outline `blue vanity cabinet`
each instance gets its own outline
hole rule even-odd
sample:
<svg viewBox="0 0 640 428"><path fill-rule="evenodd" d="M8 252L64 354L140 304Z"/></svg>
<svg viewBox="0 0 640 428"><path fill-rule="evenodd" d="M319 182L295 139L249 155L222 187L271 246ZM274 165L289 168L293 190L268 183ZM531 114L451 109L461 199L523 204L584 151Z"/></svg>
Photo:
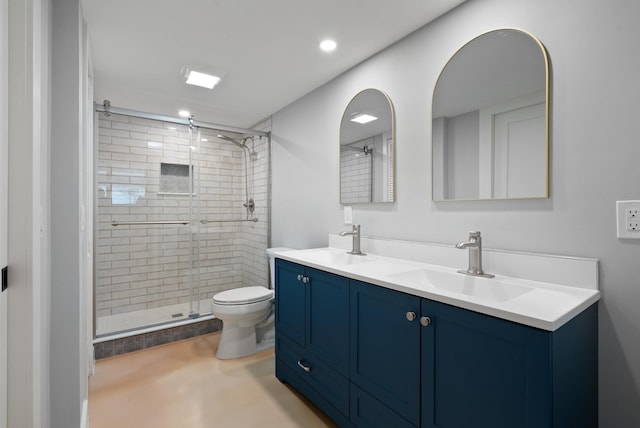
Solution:
<svg viewBox="0 0 640 428"><path fill-rule="evenodd" d="M414 296L353 280L351 280L351 314L349 327L351 332L350 378L351 382L351 420L358 426L375 428L420 426L420 327L418 319L420 311L420 298Z"/></svg>
<svg viewBox="0 0 640 428"><path fill-rule="evenodd" d="M544 385L549 382L549 373L544 370L545 360L542 352L536 346L529 346L531 341L535 345L537 337L542 332L517 324L423 299L422 314L427 314L432 323L422 329L422 343L423 365L422 369L423 397L423 427L490 427L494 428L543 427L548 426L550 408L540 400Z"/></svg>
<svg viewBox="0 0 640 428"><path fill-rule="evenodd" d="M369 284L351 280L351 337L350 375L351 385L350 421L360 427L485 428L561 428L570 427L597 428L597 304L593 305L553 332L543 330Z"/></svg>
<svg viewBox="0 0 640 428"><path fill-rule="evenodd" d="M282 381L290 384L313 402L333 419L342 426L349 426L349 383L348 379L349 347L349 280L341 276L300 265L280 259L276 259L276 376Z"/></svg>
<svg viewBox="0 0 640 428"><path fill-rule="evenodd" d="M597 428L597 306L594 305L554 332L545 331L432 301L422 299L422 314L430 319L429 325L422 328L422 428L470 427L481 428L533 428L570 427Z"/></svg>
<svg viewBox="0 0 640 428"><path fill-rule="evenodd" d="M598 416L597 321L597 303L591 306L554 331L547 331L314 269L278 259L276 263L276 376L302 393L342 427L392 428L596 428Z"/></svg>

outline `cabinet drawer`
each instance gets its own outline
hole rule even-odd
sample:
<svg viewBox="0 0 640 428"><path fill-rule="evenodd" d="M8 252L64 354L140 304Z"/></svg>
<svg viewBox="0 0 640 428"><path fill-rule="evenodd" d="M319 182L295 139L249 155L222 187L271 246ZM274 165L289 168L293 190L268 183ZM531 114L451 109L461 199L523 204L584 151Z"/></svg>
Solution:
<svg viewBox="0 0 640 428"><path fill-rule="evenodd" d="M318 408L328 416L341 428L356 428L349 420L349 415L340 412L322 395L317 391L311 387L308 383L295 373L285 364L278 358L276 358L276 376L282 383L287 384L305 397Z"/></svg>
<svg viewBox="0 0 640 428"><path fill-rule="evenodd" d="M359 427L378 428L415 428L415 426L376 399L359 388L355 384L351 384L350 388L351 400L351 410L350 419L353 424Z"/></svg>
<svg viewBox="0 0 640 428"><path fill-rule="evenodd" d="M313 388L323 395L329 402L345 415L349 415L349 381L322 361L300 347L293 341L281 334L278 334L276 340L276 351L277 359L283 363L292 371L305 381Z"/></svg>

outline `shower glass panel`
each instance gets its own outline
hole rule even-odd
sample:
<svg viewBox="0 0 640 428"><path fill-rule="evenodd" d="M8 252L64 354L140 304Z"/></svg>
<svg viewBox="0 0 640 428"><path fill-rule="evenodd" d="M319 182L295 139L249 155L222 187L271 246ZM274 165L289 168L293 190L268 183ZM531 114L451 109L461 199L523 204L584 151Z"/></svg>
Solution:
<svg viewBox="0 0 640 428"><path fill-rule="evenodd" d="M216 293L226 289L252 285L267 285L268 272L265 252L268 236L268 138L229 134L219 137L216 131L122 114L97 115L98 135L96 178L96 202L95 291L96 337L210 315L210 299Z"/></svg>

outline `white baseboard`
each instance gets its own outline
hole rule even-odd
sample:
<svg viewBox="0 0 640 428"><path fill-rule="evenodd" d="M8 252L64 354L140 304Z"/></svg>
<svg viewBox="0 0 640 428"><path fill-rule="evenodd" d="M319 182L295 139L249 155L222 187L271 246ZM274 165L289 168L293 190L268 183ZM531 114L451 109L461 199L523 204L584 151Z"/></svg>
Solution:
<svg viewBox="0 0 640 428"><path fill-rule="evenodd" d="M95 374L95 362L96 364L95 357L94 346L91 342L88 347L88 376L91 377Z"/></svg>
<svg viewBox="0 0 640 428"><path fill-rule="evenodd" d="M82 414L81 419L80 428L87 428L89 427L88 416L88 401L86 398L83 402L82 407Z"/></svg>

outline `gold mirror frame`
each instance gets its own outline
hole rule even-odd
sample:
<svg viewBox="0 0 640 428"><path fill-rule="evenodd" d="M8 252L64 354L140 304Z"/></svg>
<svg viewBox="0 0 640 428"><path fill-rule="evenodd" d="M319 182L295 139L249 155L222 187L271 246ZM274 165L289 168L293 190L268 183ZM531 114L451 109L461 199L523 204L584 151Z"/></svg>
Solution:
<svg viewBox="0 0 640 428"><path fill-rule="evenodd" d="M532 34L516 28L502 28L479 35L460 48L446 64L439 76L434 89L432 104L432 197L433 201L516 199L543 199L549 197L549 62L544 45ZM523 135L519 140L510 135Z"/></svg>
<svg viewBox="0 0 640 428"><path fill-rule="evenodd" d="M345 205L389 203L395 202L395 148L396 144L395 131L395 114L392 102L388 95L377 89L369 88L360 92L353 97L346 108L340 124L339 158L340 172L340 204ZM376 117L373 121L363 124L356 123L353 119L364 114Z"/></svg>

